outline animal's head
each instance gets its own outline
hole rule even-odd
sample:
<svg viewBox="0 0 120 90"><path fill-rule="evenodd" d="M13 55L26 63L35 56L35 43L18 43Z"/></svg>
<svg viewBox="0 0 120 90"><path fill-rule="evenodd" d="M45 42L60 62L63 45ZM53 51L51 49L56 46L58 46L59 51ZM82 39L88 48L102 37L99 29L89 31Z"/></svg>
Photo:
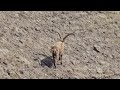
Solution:
<svg viewBox="0 0 120 90"><path fill-rule="evenodd" d="M51 46L50 51L51 53L56 50L56 47L55 46Z"/></svg>

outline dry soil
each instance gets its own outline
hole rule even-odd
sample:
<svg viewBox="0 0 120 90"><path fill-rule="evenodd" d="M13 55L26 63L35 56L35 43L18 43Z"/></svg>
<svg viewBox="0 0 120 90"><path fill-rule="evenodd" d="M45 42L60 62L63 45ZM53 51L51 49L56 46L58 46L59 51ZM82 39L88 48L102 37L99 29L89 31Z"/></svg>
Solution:
<svg viewBox="0 0 120 90"><path fill-rule="evenodd" d="M120 11L0 11L0 79L115 79L120 79ZM56 69L53 68L53 64L51 61L51 54L49 50L50 46L55 42L59 40L58 34L54 33L53 30L58 31L64 37L68 33L70 33L76 30L75 37L71 36L65 40L65 51L63 57L63 65L57 65Z"/></svg>

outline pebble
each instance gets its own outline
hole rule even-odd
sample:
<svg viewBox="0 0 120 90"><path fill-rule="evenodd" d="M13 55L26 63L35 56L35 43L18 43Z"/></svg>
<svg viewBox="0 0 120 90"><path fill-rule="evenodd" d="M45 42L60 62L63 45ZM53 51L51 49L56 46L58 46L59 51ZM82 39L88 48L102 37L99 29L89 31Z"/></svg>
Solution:
<svg viewBox="0 0 120 90"><path fill-rule="evenodd" d="M97 68L97 72L98 74L102 74L103 72L104 71L100 68Z"/></svg>

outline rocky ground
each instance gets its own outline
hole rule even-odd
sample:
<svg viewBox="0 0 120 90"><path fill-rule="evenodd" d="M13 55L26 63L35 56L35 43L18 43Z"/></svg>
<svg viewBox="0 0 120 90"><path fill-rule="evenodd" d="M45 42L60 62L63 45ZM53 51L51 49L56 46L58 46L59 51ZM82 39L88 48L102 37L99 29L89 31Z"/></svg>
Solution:
<svg viewBox="0 0 120 90"><path fill-rule="evenodd" d="M0 79L120 79L120 12L118 11L80 11L0 11ZM51 61L51 54L49 50L50 46L55 42L59 40L59 36L53 32L53 30L58 31L64 37L68 33L76 31L75 37L72 36L66 39L65 44L65 51L63 57L63 65L57 65L57 69L53 69L53 64Z"/></svg>

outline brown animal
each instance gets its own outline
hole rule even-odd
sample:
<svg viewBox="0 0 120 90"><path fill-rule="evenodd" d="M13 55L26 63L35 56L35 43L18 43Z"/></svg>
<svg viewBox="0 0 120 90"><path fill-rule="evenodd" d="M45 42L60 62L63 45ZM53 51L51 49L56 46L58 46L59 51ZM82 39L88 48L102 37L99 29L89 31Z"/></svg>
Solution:
<svg viewBox="0 0 120 90"><path fill-rule="evenodd" d="M52 53L53 63L55 68L56 68L56 64L57 60L60 60L61 61L60 64L62 65L62 58L64 51L64 44L65 40L68 36L73 35L75 36L74 32L72 33L67 34L63 39L62 39L60 34L57 32L55 32L59 34L60 39L61 40L57 42L52 46L51 47L50 52Z"/></svg>

